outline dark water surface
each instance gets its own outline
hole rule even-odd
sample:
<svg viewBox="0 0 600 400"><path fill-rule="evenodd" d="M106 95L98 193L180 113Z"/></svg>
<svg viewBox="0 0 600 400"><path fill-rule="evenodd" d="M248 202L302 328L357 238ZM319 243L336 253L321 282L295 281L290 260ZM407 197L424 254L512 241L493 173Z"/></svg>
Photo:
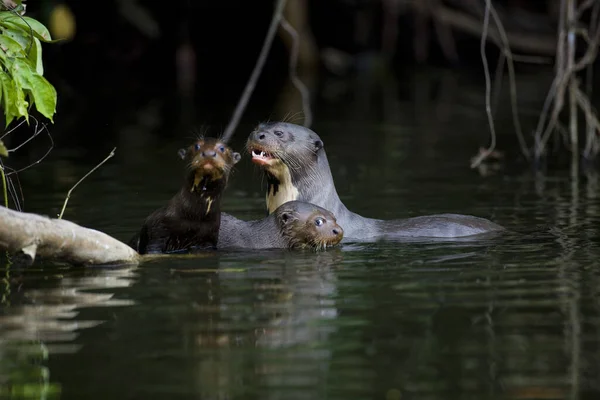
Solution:
<svg viewBox="0 0 600 400"><path fill-rule="evenodd" d="M475 241L349 244L320 253L278 251L217 253L152 261L135 268L74 268L50 266L5 270L0 292L0 398L75 399L596 399L600 393L599 178L592 174L573 180L567 172L538 175L526 171L506 172L485 178L469 168L469 159L486 140L487 130L480 92L457 91L452 80L448 94L421 104L418 99L403 100L391 84L365 94L363 87L347 93L343 103L324 104L313 127L323 137L340 194L350 208L367 215L388 218L454 211L488 217L516 232L505 237ZM117 155L75 190L64 217L127 241L148 213L166 201L177 189L183 172L175 151L187 143L187 132L167 140L152 135L152 125L122 128L132 130L117 143ZM58 147L45 162L21 176L28 211L57 214L68 188L106 154ZM245 219L265 215L260 175L245 153L228 188L224 209ZM233 146L241 150L247 132L239 132Z"/></svg>

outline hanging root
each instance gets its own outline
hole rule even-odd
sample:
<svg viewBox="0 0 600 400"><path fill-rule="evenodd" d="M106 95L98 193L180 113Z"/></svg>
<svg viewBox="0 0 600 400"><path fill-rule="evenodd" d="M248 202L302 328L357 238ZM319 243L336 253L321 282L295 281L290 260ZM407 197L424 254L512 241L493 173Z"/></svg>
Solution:
<svg viewBox="0 0 600 400"><path fill-rule="evenodd" d="M514 56L510 47L516 43L505 30L491 0L485 0L481 44L481 53L486 81L486 91L485 102L491 138L489 149L482 151L472 159L471 167L476 168L494 152L496 141L496 134L490 106L491 80L485 52L485 42L490 31L489 22L491 16L495 24L495 42L500 48L502 52L498 67L495 85L497 92L502 82L503 64L506 59L509 73L511 108L515 130L522 153L529 160L539 161L547 152L547 145L552 135L561 134L561 125L559 119L564 108L568 104L568 118L566 126L566 147L571 151L574 164L581 155L587 159L596 157L600 151L600 125L596 110L592 106L589 100L592 84L591 66L596 59L600 40L600 1L584 1L577 9L575 0L561 0L559 17L558 35L555 56L556 73L541 110L536 128L532 136L533 142L530 146L523 134L518 113L517 96L514 67L514 61L533 62L538 61L526 55ZM577 117L580 111L585 116L586 126L584 147L580 146L580 136ZM583 38L587 46L586 51L580 59L576 59L576 41L578 37ZM587 68L587 93L581 90L577 73ZM581 20L584 11L590 9L591 18L587 27Z"/></svg>
<svg viewBox="0 0 600 400"><path fill-rule="evenodd" d="M578 20L586 9L593 4L589 1L585 2L577 9L574 0L561 0L560 25L556 58L556 75L548 94L535 133L535 147L534 154L537 161L547 152L546 147L550 137L558 131L558 120L567 100L569 105L568 136L573 158L578 158L580 154L579 135L577 120L578 112L583 112L587 124L586 135L586 142L582 154L586 158L591 158L598 155L598 137L600 133L596 111L591 106L587 95L580 90L577 73L592 65L597 56L598 45L600 44L600 26L599 22L600 2L595 2L591 14L591 18L587 29L578 27L584 26L582 22ZM588 45L584 54L578 61L575 56L575 44L578 36L582 37ZM592 76L589 72L587 84L591 87Z"/></svg>

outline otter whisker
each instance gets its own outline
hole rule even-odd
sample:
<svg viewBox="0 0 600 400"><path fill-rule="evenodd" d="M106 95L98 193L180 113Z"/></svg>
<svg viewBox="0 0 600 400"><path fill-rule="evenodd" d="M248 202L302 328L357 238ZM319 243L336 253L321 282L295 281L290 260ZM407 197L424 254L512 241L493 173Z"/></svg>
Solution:
<svg viewBox="0 0 600 400"><path fill-rule="evenodd" d="M297 122L302 118L303 120L304 116L304 112L300 110L293 113L292 112L288 112L285 116L281 122L288 122L293 123Z"/></svg>

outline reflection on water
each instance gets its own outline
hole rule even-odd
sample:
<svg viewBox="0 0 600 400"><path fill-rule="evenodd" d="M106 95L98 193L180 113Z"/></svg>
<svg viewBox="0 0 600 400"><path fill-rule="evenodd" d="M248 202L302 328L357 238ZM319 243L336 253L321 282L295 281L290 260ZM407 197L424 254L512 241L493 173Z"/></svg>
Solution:
<svg viewBox="0 0 600 400"><path fill-rule="evenodd" d="M196 318L191 318L192 324L184 323L189 350L199 359L193 369L197 375L195 381L198 392L210 398L231 398L246 393L249 387L263 398L320 398L327 382L326 378L332 354L326 345L329 335L338 329L332 323L338 317L335 300L336 281L334 273L344 259L343 254L335 250L324 254L302 253L293 255L286 252L262 252L251 256L239 254L221 259L220 271L239 269L243 265L252 265L244 272L219 272L214 278L208 295L214 305L194 303L191 308ZM247 376L250 365L252 376Z"/></svg>
<svg viewBox="0 0 600 400"><path fill-rule="evenodd" d="M131 285L135 273L130 269L124 269L80 271L54 271L14 270L8 267L4 272L2 300L3 307L0 316L0 358L2 362L0 369L0 397L17 396L52 396L60 393L60 384L51 381L47 367L48 357L60 354L76 353L83 345L75 343L82 329L94 328L105 321L79 318L80 310L89 307L109 307L130 306L132 302L114 298L114 293L104 291L105 289L126 288ZM99 288L102 292L93 292Z"/></svg>
<svg viewBox="0 0 600 400"><path fill-rule="evenodd" d="M77 399L374 399L596 399L599 393L599 322L600 196L598 175L591 173L574 178L565 174L502 173L485 178L468 169L469 159L486 138L487 124L480 106L482 92L466 79L441 72L439 76L416 74L411 81L378 86L358 85L341 88L339 98L321 97L314 127L324 139L339 193L350 208L369 216L389 218L441 212L460 212L490 218L509 228L511 234L474 241L430 241L350 243L323 253L274 251L216 253L201 257L158 258L131 270L61 268L11 269L2 284L4 302L0 314L0 398L16 387L22 397ZM167 140L158 138L155 119L122 139L125 150L83 184L69 201L68 218L127 240L148 213L168 199L178 187L181 168L175 154L183 136ZM68 186L52 187L58 176L82 176L89 167L49 160L43 169L34 169L22 179L30 211L57 207ZM259 175L246 157L239 164L228 187L224 209L247 219L264 216L264 198ZM237 137L235 147L242 148L244 138Z"/></svg>

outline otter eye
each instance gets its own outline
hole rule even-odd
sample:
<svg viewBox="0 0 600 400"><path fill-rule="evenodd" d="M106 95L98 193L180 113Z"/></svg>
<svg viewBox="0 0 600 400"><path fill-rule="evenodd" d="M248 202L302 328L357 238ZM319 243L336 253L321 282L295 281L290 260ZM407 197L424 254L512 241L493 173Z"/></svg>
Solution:
<svg viewBox="0 0 600 400"><path fill-rule="evenodd" d="M273 132L275 133L274 134L279 137L283 136L283 132L278 130Z"/></svg>
<svg viewBox="0 0 600 400"><path fill-rule="evenodd" d="M322 226L325 222L325 220L323 218L319 217L320 218L316 218L314 222L316 226Z"/></svg>
<svg viewBox="0 0 600 400"><path fill-rule="evenodd" d="M224 153L225 151L225 147L223 146L221 146L220 145L219 150Z"/></svg>
<svg viewBox="0 0 600 400"><path fill-rule="evenodd" d="M197 151L199 151L201 147L202 146L198 143L197 142L194 146L194 149Z"/></svg>

